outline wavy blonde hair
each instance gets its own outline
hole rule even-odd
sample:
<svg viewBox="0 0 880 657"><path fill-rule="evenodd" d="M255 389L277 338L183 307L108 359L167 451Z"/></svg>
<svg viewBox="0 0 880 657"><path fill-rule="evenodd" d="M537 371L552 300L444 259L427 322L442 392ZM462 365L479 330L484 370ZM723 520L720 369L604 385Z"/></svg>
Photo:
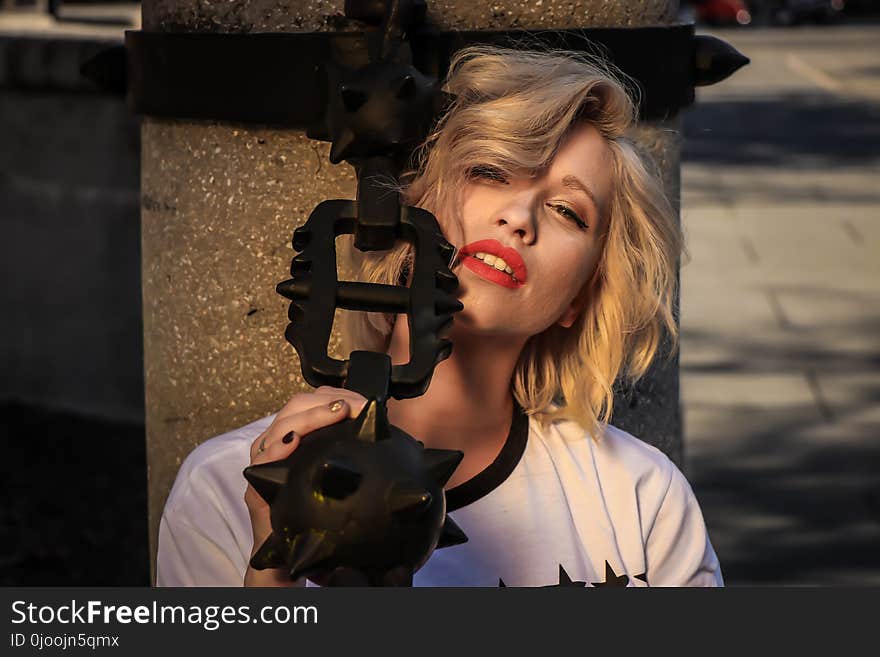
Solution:
<svg viewBox="0 0 880 657"><path fill-rule="evenodd" d="M608 208L607 229L602 238L602 253L588 287L589 303L570 329L554 326L528 340L520 356L510 387L521 408L544 424L557 419L573 419L597 437L612 414L615 380L634 382L645 373L667 334L673 350L678 336L673 307L682 242L675 213L663 191L657 170L625 134L636 122L636 107L620 75L602 60L582 53L526 51L483 45L461 49L452 60L444 89L455 97L415 156L413 169L403 176L399 189L404 203L428 209L444 221L457 220L461 192L474 166L492 166L507 175L539 175L549 164L572 129L585 122L595 127L605 139L613 156L613 194ZM405 278L411 256L408 246L377 254L349 249L349 261L361 280L398 284ZM387 351L394 317L372 314L348 316L343 331L347 347Z"/></svg>

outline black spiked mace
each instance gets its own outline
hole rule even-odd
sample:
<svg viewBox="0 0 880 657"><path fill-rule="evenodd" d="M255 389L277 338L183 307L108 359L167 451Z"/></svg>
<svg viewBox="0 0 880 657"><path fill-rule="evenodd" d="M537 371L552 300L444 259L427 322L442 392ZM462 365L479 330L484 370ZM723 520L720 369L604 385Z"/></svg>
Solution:
<svg viewBox="0 0 880 657"><path fill-rule="evenodd" d="M307 434L298 449L283 461L252 466L245 470L245 477L263 498L270 502L273 531L251 560L253 568L286 568L292 578L332 572L335 568L350 568L362 573L369 584L382 584L388 573L405 566L411 574L425 562L435 548L465 542L463 533L446 514L443 487L464 455L459 451L426 449L412 437L387 422L384 405L370 399L357 418Z"/></svg>
<svg viewBox="0 0 880 657"><path fill-rule="evenodd" d="M270 506L272 533L254 555L250 565L256 569L285 568L291 578L308 577L320 583L385 585L411 583L413 573L426 562L433 550L463 543L468 538L446 513L444 488L464 455L459 451L429 448L388 421L385 403L389 397L408 398L424 394L437 363L450 355L452 344L440 336L463 305L453 296L458 282L448 265L454 250L444 239L434 216L423 209L396 205L393 212L376 211L369 203L377 194L359 194L359 201L325 201L316 207L306 224L294 231L293 244L298 253L291 262L291 278L277 285L277 291L291 301L286 336L299 354L305 380L313 386L335 385L358 391L369 400L358 416L304 435L298 448L285 460L248 467L244 476ZM346 361L331 358L326 351L336 308L408 315L410 330L410 362L392 366L389 355L355 350ZM410 243L414 255L408 287L339 281L336 266L336 237L345 233L355 235L355 246L367 250L387 249L399 240ZM376 163L364 162L361 170L374 170Z"/></svg>

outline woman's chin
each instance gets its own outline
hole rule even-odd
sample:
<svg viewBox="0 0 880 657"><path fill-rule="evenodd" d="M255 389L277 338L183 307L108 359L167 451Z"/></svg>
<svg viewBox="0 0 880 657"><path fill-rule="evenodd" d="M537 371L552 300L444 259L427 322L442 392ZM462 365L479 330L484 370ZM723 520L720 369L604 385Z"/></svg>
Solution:
<svg viewBox="0 0 880 657"><path fill-rule="evenodd" d="M455 345L456 341L467 340L502 340L516 342L524 342L529 336L520 331L516 321L511 319L507 322L496 317L490 318L471 315L465 309L455 315L453 324L447 336Z"/></svg>

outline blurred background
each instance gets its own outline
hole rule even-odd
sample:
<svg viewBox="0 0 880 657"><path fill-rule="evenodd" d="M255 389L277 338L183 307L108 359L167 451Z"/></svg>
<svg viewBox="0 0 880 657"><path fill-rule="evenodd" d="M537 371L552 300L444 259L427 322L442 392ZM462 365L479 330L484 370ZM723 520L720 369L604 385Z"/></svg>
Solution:
<svg viewBox="0 0 880 657"><path fill-rule="evenodd" d="M795 585L880 584L880 166L880 0L711 0L681 4L681 21L696 21L700 32L716 34L750 57L753 63L722 84L698 90L697 102L683 116L682 218L691 258L682 268L681 372L686 472L698 496L728 585ZM0 432L6 457L0 462L0 585L150 585L147 540L140 279L139 126L119 97L101 92L79 76L79 62L121 40L123 30L139 28L140 6L136 3L0 0L0 227L3 245L0 338Z"/></svg>

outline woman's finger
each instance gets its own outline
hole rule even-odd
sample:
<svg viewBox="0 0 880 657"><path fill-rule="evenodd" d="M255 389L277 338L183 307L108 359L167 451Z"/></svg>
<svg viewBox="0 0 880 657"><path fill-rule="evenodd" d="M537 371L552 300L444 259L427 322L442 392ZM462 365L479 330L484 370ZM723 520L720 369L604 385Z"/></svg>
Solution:
<svg viewBox="0 0 880 657"><path fill-rule="evenodd" d="M273 424L300 413L308 409L340 399L346 401L350 408L351 416L354 417L361 411L367 399L353 391L327 386L321 386L311 393L304 393L295 395L281 408L273 421Z"/></svg>
<svg viewBox="0 0 880 657"><path fill-rule="evenodd" d="M285 458L296 449L302 436L306 435L314 430L328 426L348 417L350 406L345 400L338 399L312 407L294 415L278 419L251 446L251 464L269 462Z"/></svg>
<svg viewBox="0 0 880 657"><path fill-rule="evenodd" d="M301 440L301 436L293 431L289 431L291 432L280 438L276 436L267 435L265 440L261 446L262 450L258 447L252 457L252 465L285 459L299 447Z"/></svg>

